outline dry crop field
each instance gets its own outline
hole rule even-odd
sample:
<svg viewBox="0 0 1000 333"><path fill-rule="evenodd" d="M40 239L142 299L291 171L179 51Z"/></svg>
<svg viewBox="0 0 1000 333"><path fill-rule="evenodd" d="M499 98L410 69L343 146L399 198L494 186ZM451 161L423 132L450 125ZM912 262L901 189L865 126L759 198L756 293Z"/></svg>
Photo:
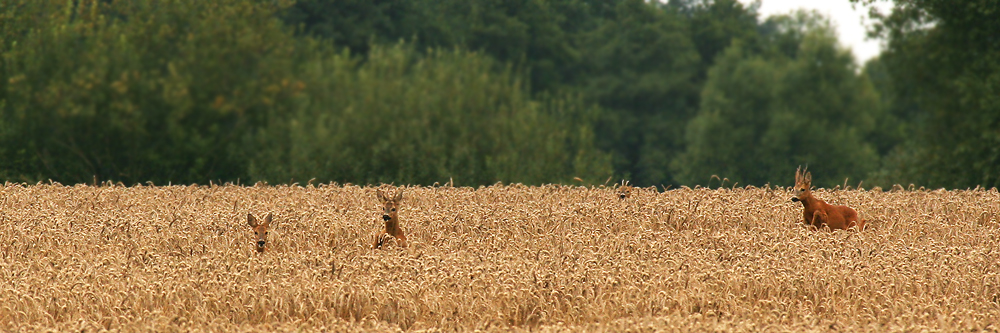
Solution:
<svg viewBox="0 0 1000 333"><path fill-rule="evenodd" d="M404 249L391 242L380 251L369 248L381 225L375 187L341 186L77 186L7 184L0 189L0 331L203 331L365 331L424 330L657 331L690 330L761 331L1000 331L1000 194L995 190L939 191L817 190L814 194L830 203L852 205L874 228L861 232L808 230L800 224L802 208L785 188L681 189L662 192L637 188L627 200L619 200L613 189L560 186L406 187L400 217L410 245ZM247 212L260 216L274 212L267 252L255 253Z"/></svg>

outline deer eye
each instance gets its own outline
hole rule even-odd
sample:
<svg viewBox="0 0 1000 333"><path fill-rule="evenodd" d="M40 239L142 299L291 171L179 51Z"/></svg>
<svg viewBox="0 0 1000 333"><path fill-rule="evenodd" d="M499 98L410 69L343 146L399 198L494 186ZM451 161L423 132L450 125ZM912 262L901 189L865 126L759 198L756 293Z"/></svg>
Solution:
<svg viewBox="0 0 1000 333"><path fill-rule="evenodd" d="M268 235L268 232L265 232L265 236Z"/></svg>
<svg viewBox="0 0 1000 333"><path fill-rule="evenodd" d="M396 211L396 208L392 208L391 211Z"/></svg>

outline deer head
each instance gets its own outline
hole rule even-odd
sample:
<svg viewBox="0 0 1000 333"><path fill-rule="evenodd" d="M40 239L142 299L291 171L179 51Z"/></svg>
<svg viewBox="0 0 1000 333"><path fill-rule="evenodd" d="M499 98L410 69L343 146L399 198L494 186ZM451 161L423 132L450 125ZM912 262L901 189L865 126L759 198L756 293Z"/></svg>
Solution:
<svg viewBox="0 0 1000 333"><path fill-rule="evenodd" d="M269 213L262 223L258 222L258 221L252 213L248 213L247 219L250 227L254 230L256 242L255 245L257 252L264 252L267 241L268 230L267 230L272 220L272 215L273 214Z"/></svg>
<svg viewBox="0 0 1000 333"><path fill-rule="evenodd" d="M800 201L811 195L811 174L807 170L800 167L796 171L795 181L795 185L793 191L794 198L790 199L794 202Z"/></svg>
<svg viewBox="0 0 1000 333"><path fill-rule="evenodd" d="M632 188L627 180L623 180L620 187L619 187L617 192L618 192L619 199L622 200L629 198L631 194L632 190Z"/></svg>
<svg viewBox="0 0 1000 333"><path fill-rule="evenodd" d="M387 222L393 220L398 221L398 212L402 199L402 191L397 191L396 195L391 198L382 191L378 189L377 194L378 198L380 199L383 205L383 212L382 219Z"/></svg>

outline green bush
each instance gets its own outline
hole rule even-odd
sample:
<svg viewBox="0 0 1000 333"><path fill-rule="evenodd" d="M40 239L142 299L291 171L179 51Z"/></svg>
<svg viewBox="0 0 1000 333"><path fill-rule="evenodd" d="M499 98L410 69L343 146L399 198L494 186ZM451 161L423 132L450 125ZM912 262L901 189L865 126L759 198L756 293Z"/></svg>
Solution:
<svg viewBox="0 0 1000 333"><path fill-rule="evenodd" d="M598 111L571 97L555 97L532 100L516 75L509 71L491 71L498 66L488 57L461 51L432 51L424 57L406 46L374 47L362 65L343 54L305 64L304 72L311 83L298 103L294 116L278 118L258 134L255 143L265 147L251 164L251 176L272 181L307 180L367 183L389 182L423 184L454 182L465 185L488 184L499 181L535 184L550 182L570 182L574 176L591 180L612 175L609 157L593 148L592 122Z"/></svg>
<svg viewBox="0 0 1000 333"><path fill-rule="evenodd" d="M708 184L714 175L744 185L791 184L796 166L808 165L815 176L814 185L831 187L849 178L855 186L878 167L879 157L874 146L866 140L874 129L882 111L877 95L866 76L855 74L856 66L850 54L838 47L832 29L820 18L801 13L793 17L777 18L776 46L762 53L749 52L739 43L725 51L711 70L703 91L700 110L687 128L687 149L672 165L681 182L688 184Z"/></svg>
<svg viewBox="0 0 1000 333"><path fill-rule="evenodd" d="M332 44L297 35L276 16L291 4L260 0L163 0L101 1L17 0L0 7L0 35L3 39L0 93L0 178L18 181L55 180L66 183L100 181L203 183L210 181L318 179L345 182L434 183L453 179L460 184L486 184L498 181L535 183L568 181L576 176L593 179L610 175L606 156L593 148L590 126L597 111L573 97L532 98L517 74L484 56L460 51L419 54L404 47L373 47L363 62L346 53L336 53Z"/></svg>
<svg viewBox="0 0 1000 333"><path fill-rule="evenodd" d="M293 71L302 48L272 15L276 8L267 1L222 0L218 1L169 0L105 1L79 1L33 0L2 7L3 15L19 19L3 26L5 40L1 118L5 177L18 180L53 179L65 182L88 182L95 178L130 182L206 182L211 179L231 180L245 175L243 137L295 93Z"/></svg>

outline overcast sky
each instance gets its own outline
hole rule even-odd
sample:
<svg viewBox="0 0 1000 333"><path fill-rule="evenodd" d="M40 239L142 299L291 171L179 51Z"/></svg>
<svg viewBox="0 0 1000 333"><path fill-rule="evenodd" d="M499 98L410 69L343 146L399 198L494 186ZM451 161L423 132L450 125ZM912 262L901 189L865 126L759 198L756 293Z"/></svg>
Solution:
<svg viewBox="0 0 1000 333"><path fill-rule="evenodd" d="M853 9L850 0L763 0L759 11L761 19L776 14L784 14L800 8L814 10L830 18L837 30L840 42L852 50L859 65L863 65L865 61L878 55L881 49L880 40L866 40L866 26L872 22L868 17L868 8L862 5L857 5ZM887 2L878 2L878 6L884 12L891 8L891 4ZM749 4L753 0L739 0L745 4Z"/></svg>

